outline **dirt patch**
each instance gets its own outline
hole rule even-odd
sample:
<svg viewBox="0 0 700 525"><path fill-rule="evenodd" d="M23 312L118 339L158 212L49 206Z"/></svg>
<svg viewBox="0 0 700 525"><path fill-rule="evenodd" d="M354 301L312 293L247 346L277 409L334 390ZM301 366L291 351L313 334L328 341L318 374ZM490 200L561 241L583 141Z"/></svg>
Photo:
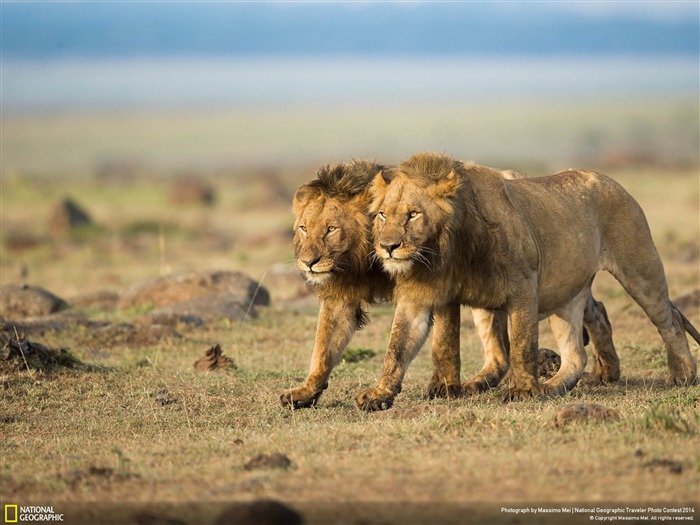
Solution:
<svg viewBox="0 0 700 525"><path fill-rule="evenodd" d="M274 453L270 454L261 454L253 458L244 465L244 469L248 471L266 469L288 469L292 466L292 462L286 455L279 453Z"/></svg>
<svg viewBox="0 0 700 525"><path fill-rule="evenodd" d="M0 288L0 315L6 318L21 319L51 314L69 308L67 301L40 287L31 286L24 284L9 284Z"/></svg>
<svg viewBox="0 0 700 525"><path fill-rule="evenodd" d="M22 338L12 338L2 345L2 355L0 359L0 368L5 372L28 370L47 372L55 371L61 369L69 369L87 372L94 371L102 371L107 370L102 367L81 362L66 349L53 349L32 341Z"/></svg>
<svg viewBox="0 0 700 525"><path fill-rule="evenodd" d="M206 351L204 356L195 361L194 368L199 371L210 371L220 369L238 369L233 359L223 355L221 345L217 344Z"/></svg>
<svg viewBox="0 0 700 525"><path fill-rule="evenodd" d="M554 420L555 427L563 427L572 424L576 424L592 422L601 422L618 421L620 417L618 412L598 404L584 404L575 403L566 405L557 411Z"/></svg>
<svg viewBox="0 0 700 525"><path fill-rule="evenodd" d="M237 503L226 509L215 521L213 525L228 525L232 524L241 525L301 525L304 521L301 515L294 509L282 503L271 500L260 500L252 502Z"/></svg>

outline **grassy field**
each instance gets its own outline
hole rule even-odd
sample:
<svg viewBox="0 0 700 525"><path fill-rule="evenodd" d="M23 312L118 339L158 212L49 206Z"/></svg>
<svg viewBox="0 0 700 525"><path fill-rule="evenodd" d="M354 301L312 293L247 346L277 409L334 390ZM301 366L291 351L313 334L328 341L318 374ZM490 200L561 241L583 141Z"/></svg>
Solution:
<svg viewBox="0 0 700 525"><path fill-rule="evenodd" d="M163 274L215 269L239 269L270 288L273 303L255 319L214 324L145 346L91 342L79 329L45 333L34 340L54 348L68 348L78 359L107 368L101 371L17 372L1 369L0 415L2 419L0 503L52 506L78 522L130 522L141 509L194 524L211 523L228 502L273 498L300 510L308 523L542 523L562 516L531 518L502 511L501 507L583 507L700 505L700 387L667 387L665 353L655 329L617 283L606 275L597 279L593 293L607 305L622 366L622 381L605 387L584 381L562 399L504 404L502 387L472 398L426 401L423 394L431 374L430 347L424 348L413 363L393 409L369 415L356 409L354 395L378 380L391 321L391 306L376 307L370 313L372 322L351 341L349 356L334 372L330 385L316 409L293 411L280 407L279 393L303 381L313 343L318 306L313 298L294 296L274 278L292 270L290 201L293 191L311 172L240 171L208 174L219 195L214 207L169 205L166 197L171 178L155 176L113 180L88 175L53 177L6 174L2 182L2 284L22 281L44 287L68 300L86 291L121 291L138 280ZM645 210L666 269L672 299L700 289L700 208L697 170L609 172L637 198ZM91 213L96 225L67 237L51 238L47 226L53 204L70 194ZM556 427L556 411L571 402L598 403L617 412L619 420ZM462 320L462 376L467 379L479 370L484 358L467 309ZM217 342L238 368L205 373L194 371L193 362ZM130 322L143 311L81 311L89 318ZM253 457L281 453L292 463L249 466ZM542 325L541 346L556 348L546 326ZM700 328L700 310L696 305L684 313ZM590 513L573 517L587 523Z"/></svg>

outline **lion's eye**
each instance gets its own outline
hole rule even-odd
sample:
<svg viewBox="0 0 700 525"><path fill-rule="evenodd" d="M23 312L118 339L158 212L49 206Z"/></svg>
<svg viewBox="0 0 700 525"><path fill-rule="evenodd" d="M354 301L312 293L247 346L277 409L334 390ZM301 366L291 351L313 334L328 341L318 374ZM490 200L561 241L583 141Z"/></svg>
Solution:
<svg viewBox="0 0 700 525"><path fill-rule="evenodd" d="M336 226L335 226L329 226L327 230L330 233L338 229L337 228Z"/></svg>
<svg viewBox="0 0 700 525"><path fill-rule="evenodd" d="M303 233L306 233L307 231L307 229L305 225L300 225L299 228Z"/></svg>
<svg viewBox="0 0 700 525"><path fill-rule="evenodd" d="M409 218L412 219L416 218L419 214L419 212L415 211L411 211L409 214Z"/></svg>
<svg viewBox="0 0 700 525"><path fill-rule="evenodd" d="M379 213L378 211L378 216L381 220L385 220L386 218L385 212L381 211Z"/></svg>

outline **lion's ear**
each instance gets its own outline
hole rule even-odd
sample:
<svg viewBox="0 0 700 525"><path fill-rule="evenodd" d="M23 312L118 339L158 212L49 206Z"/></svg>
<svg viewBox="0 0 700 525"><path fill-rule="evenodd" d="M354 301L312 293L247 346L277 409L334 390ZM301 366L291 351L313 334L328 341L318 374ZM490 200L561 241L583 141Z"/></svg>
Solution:
<svg viewBox="0 0 700 525"><path fill-rule="evenodd" d="M314 197L314 190L307 185L301 185L297 190L294 196L293 201L293 210L296 215L299 216L303 213L303 211L308 204L310 200Z"/></svg>
<svg viewBox="0 0 700 525"><path fill-rule="evenodd" d="M434 188L434 196L441 198L449 198L455 196L460 185L460 182L454 170L452 170L445 178L437 183Z"/></svg>

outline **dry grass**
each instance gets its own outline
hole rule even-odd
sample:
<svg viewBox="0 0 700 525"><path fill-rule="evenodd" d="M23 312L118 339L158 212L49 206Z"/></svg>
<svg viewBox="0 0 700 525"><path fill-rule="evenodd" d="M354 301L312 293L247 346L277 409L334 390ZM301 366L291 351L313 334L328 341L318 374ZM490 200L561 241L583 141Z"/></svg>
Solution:
<svg viewBox="0 0 700 525"><path fill-rule="evenodd" d="M351 358L337 368L318 408L292 412L279 406L278 393L303 381L313 342L317 310L314 300L279 301L244 323L224 323L184 334L184 338L138 348L78 345L72 332L46 333L39 342L52 347L66 347L84 361L110 367L110 372L2 372L0 404L2 423L0 497L3 502L86 509L101 508L125 511L143 504L191 523L208 522L198 504L217 510L217 503L266 497L286 501L304 512L310 521L373 522L373 512L387 523L420 522L429 515L438 521L465 522L455 517L466 506L508 523L512 516L499 516L500 505L608 503L697 503L700 486L700 456L698 449L700 386L676 389L665 385L666 365L661 341L651 324L614 281L599 278L595 292L608 308L622 365L622 381L605 387L584 382L562 399L502 404L502 389L459 400L424 400L423 395L431 373L430 348L424 349L410 368L403 392L389 412L368 414L356 409L354 395L378 379L393 310L387 306L372 309L372 323L353 339ZM142 181L111 189L91 180L4 179L3 233L24 228L45 241L38 247L2 253L2 283L18 281L21 266L28 282L43 286L67 298L82 291L120 290L138 279L159 274L164 264L174 272L199 269L240 269L257 279L286 266L293 259L285 232L292 222L288 203L271 199L257 178L218 178L219 200L215 208L168 208L166 181ZM666 267L672 297L699 288L698 251L700 236L697 173L613 173L639 200L646 211ZM45 225L47 205L69 188L103 227L75 238L49 242ZM555 412L569 402L598 403L619 412L619 421L554 427ZM466 309L462 326L463 377L474 375L482 365L481 347ZM216 342L237 363L237 370L200 373L192 363ZM258 454L284 453L293 462L290 468L245 470L244 465ZM140 312L86 312L90 317L129 321ZM290 193L303 175L293 174L282 178ZM700 311L686 312L694 324L700 327ZM554 347L545 325L541 345ZM246 202L245 195L255 195L264 206Z"/></svg>

